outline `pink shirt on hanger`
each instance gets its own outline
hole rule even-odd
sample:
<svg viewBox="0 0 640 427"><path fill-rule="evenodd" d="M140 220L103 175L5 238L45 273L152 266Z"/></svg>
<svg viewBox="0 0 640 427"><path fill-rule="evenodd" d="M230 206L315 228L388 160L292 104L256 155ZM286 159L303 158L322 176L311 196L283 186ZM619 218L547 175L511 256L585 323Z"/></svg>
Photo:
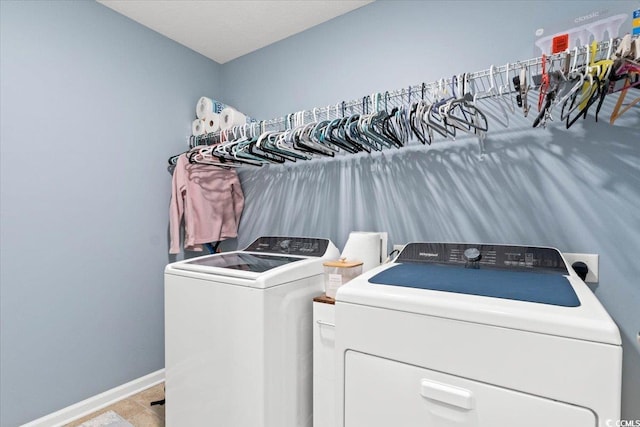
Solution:
<svg viewBox="0 0 640 427"><path fill-rule="evenodd" d="M236 237L239 223L244 204L244 198L239 179L235 170L208 165L190 163L184 153L178 159L174 172L172 182L172 194L170 208L170 254L176 254L180 252L180 229L181 221L184 217L184 250L201 251L201 244L213 242Z"/></svg>

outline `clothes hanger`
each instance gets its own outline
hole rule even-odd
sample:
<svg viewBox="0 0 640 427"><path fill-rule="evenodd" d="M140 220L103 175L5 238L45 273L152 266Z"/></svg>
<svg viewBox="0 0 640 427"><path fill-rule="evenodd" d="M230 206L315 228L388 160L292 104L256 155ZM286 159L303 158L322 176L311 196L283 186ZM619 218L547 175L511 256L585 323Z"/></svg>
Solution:
<svg viewBox="0 0 640 427"><path fill-rule="evenodd" d="M240 163L255 166L261 166L264 164L263 160L245 151L251 142L251 138L246 134L250 127L249 123L232 128L232 133L233 135L230 141L224 144L220 144L216 149L217 152L221 152L225 154L227 159L233 160Z"/></svg>
<svg viewBox="0 0 640 427"><path fill-rule="evenodd" d="M499 92L507 110L510 114L514 114L516 110L516 104L514 100L513 94L515 90L511 86L511 82L509 78L510 62L505 65L504 77L502 77L502 73L498 71L502 84L499 88Z"/></svg>
<svg viewBox="0 0 640 427"><path fill-rule="evenodd" d="M567 129L576 122L579 117L586 118L589 108L593 105L597 103L596 112L596 122L598 119L598 114L603 104L604 99L607 94L614 62L611 58L613 43L613 39L610 39L608 49L606 55L601 59L596 62L596 58L598 51L598 44L595 40L586 50L585 71L587 79L583 85L580 101L576 102L576 94L571 95L571 106L568 111L566 118ZM569 117L572 111L576 109L575 104L580 112L572 119Z"/></svg>
<svg viewBox="0 0 640 427"><path fill-rule="evenodd" d="M424 120L424 116L423 109L426 104L424 100L426 85L423 81L421 85L421 99L412 104L410 102L408 122L410 129L414 136L423 144L431 144L432 140L432 136L427 129L425 129L426 124ZM411 87L409 87L409 102L411 97Z"/></svg>
<svg viewBox="0 0 640 427"><path fill-rule="evenodd" d="M195 157L195 161L202 163L202 161L198 161L199 157L201 159L205 156L213 156L224 162L228 161L233 162L234 160L233 156L228 149L236 143L236 140L239 138L237 126L231 129L225 130L221 133L220 143L210 144L200 150L198 156Z"/></svg>
<svg viewBox="0 0 640 427"><path fill-rule="evenodd" d="M377 149L375 142L363 133L359 132L365 128L357 128L362 114L357 113L355 104L349 107L349 112L341 121L338 129L340 136L358 151L363 151L370 153L372 149ZM365 96L363 99L361 109L362 113L369 113L369 107L368 105L373 95L371 96ZM371 115L367 114L363 121L365 123L370 124Z"/></svg>
<svg viewBox="0 0 640 427"><path fill-rule="evenodd" d="M369 102L376 94L364 97L362 100L361 107L362 113L353 115L347 123L345 128L346 132L345 135L349 141L358 143L370 150L380 151L384 146L380 139L373 129L374 124L373 121L375 113L370 111Z"/></svg>
<svg viewBox="0 0 640 427"><path fill-rule="evenodd" d="M473 101L474 97L473 93L473 87L469 74L465 73L463 76L463 84L462 86L464 95L463 97L467 106L472 114L472 121L470 124L475 133L478 137L481 148L481 159L484 152L484 141L488 127L488 120L482 109L477 106ZM507 65L507 74L509 68Z"/></svg>
<svg viewBox="0 0 640 427"><path fill-rule="evenodd" d="M617 119L634 106L640 102L640 96L634 99L623 107L623 103L628 91L631 87L631 77L627 76L625 80L625 84L623 88L620 92L620 94L610 117L610 124L613 125Z"/></svg>
<svg viewBox="0 0 640 427"><path fill-rule="evenodd" d="M241 130L242 136L241 140L238 140L230 149L231 154L236 161L246 164L254 166L262 167L265 162L264 160L251 154L247 150L255 137L255 131L254 127L255 123L251 123L250 125L243 125ZM249 131L249 136L247 136L247 128Z"/></svg>
<svg viewBox="0 0 640 427"><path fill-rule="evenodd" d="M484 154L484 141L486 137L486 133L488 130L488 119L483 110L473 102L474 96L472 93L473 89L469 75L466 73L464 81L465 82L464 87L466 92L465 97L468 105L472 110L473 114L472 119L472 127L474 128L475 132L478 137L481 150L481 155L480 157L482 161ZM507 65L507 80L508 78L508 72L509 68Z"/></svg>
<svg viewBox="0 0 640 427"><path fill-rule="evenodd" d="M243 137L240 127L234 126L229 130L225 130L227 137L225 142L221 142L215 145L212 151L228 159L232 157L231 150L234 145L247 139L245 134ZM229 133L231 134L229 137Z"/></svg>
<svg viewBox="0 0 640 427"><path fill-rule="evenodd" d="M226 169L239 166L231 159L227 159L226 156L222 156L215 152L216 145L212 144L213 145L197 146L191 149L187 154L190 163L214 166L224 168ZM227 133L225 132L220 135L221 142L226 141Z"/></svg>
<svg viewBox="0 0 640 427"><path fill-rule="evenodd" d="M403 104L405 90L403 88L400 93L400 105L392 107L391 111L383 122L383 126L382 130L384 135L389 139L399 148L405 145L408 140L408 127L406 124L406 116ZM385 110L388 110L389 93L385 91Z"/></svg>
<svg viewBox="0 0 640 427"><path fill-rule="evenodd" d="M304 111L299 111L293 114L293 121L292 125L291 130L284 138L288 143L290 147L293 147L296 151L301 152L306 152L313 153L313 151L304 145L304 141L301 141L300 136L306 126L304 119Z"/></svg>
<svg viewBox="0 0 640 427"><path fill-rule="evenodd" d="M501 95L497 88L494 75L495 66L491 64L489 74L489 90L477 91L474 93L472 103L480 108L487 107L482 109L484 114L497 122L504 127L509 127L509 116L505 107L505 105L500 99ZM494 108L498 110L498 113L494 112Z"/></svg>
<svg viewBox="0 0 640 427"><path fill-rule="evenodd" d="M336 118L333 120L326 126L324 134L324 140L328 141L343 150L353 154L359 152L359 150L343 138L343 133L341 136L340 129L340 125L344 118L344 101L341 103L336 103ZM342 113L342 117L339 116L339 111L343 112Z"/></svg>
<svg viewBox="0 0 640 427"><path fill-rule="evenodd" d="M307 160L312 159L317 152L312 148L307 147L300 140L300 132L305 128L304 119L304 111L300 111L287 116L286 129L277 135L271 135L267 141L271 143L266 145L285 156L300 156Z"/></svg>
<svg viewBox="0 0 640 427"><path fill-rule="evenodd" d="M398 147L397 143L393 139L388 137L384 132L385 121L387 120L389 116L386 109L381 106L381 93L376 93L371 96L373 112L369 117L363 133L370 139L380 144L380 148L384 147L389 148L394 147Z"/></svg>
<svg viewBox="0 0 640 427"><path fill-rule="evenodd" d="M365 145L359 140L351 137L348 133L347 126L351 121L354 114L353 104L349 108L350 110L348 114L345 109L345 103L343 102L341 106L342 110L342 117L338 125L335 130L340 140L344 141L357 152L367 151L367 153L371 152L371 148L369 146ZM367 105L370 100L370 95L365 97L365 105Z"/></svg>
<svg viewBox="0 0 640 427"><path fill-rule="evenodd" d="M552 110L556 102L561 83L567 79L562 72L563 71L553 70L554 62L553 60L549 66L549 70L546 69L547 60L545 58L542 63L544 71L543 74L543 78L545 89L544 104L533 123L533 127L546 127L547 121L553 121Z"/></svg>
<svg viewBox="0 0 640 427"><path fill-rule="evenodd" d="M479 160L483 161L485 154L485 146L486 132L488 129L488 121L486 116L483 112L473 101L474 97L470 76L467 72L455 78L457 90L462 94L462 96L448 103L447 122L459 129L470 134L475 134L478 140L480 151ZM464 112L463 117L450 115L450 108L456 105L465 107L460 111ZM452 91L455 96L456 89L452 87ZM509 66L507 65L506 70L508 79L508 74ZM470 116L470 120L466 118L468 113Z"/></svg>
<svg viewBox="0 0 640 427"><path fill-rule="evenodd" d="M566 76L565 83L558 91L558 97L555 104L562 105L560 119L564 121L577 105L573 108L568 108L567 106L570 101L575 103L574 99L578 91L584 86L585 74L578 70L577 63L579 52L578 48L576 45L573 55L569 55L566 57L569 62L569 71Z"/></svg>
<svg viewBox="0 0 640 427"><path fill-rule="evenodd" d="M539 90L538 105L538 111L540 112L545 102L545 98L547 94L549 87L549 76L546 69L547 65L547 56L543 52L541 59L541 65L542 69L541 74L541 82Z"/></svg>
<svg viewBox="0 0 640 427"><path fill-rule="evenodd" d="M331 141L348 152L355 153L362 151L360 145L350 140L346 134L345 125L349 119L349 116L346 112L345 102L344 101L340 103L340 116L330 129L330 133Z"/></svg>
<svg viewBox="0 0 640 427"><path fill-rule="evenodd" d="M615 62L613 59L613 54L612 50L614 42L613 37L609 41L606 55L601 59L598 62L603 68L601 76L600 87L600 92L595 113L595 120L598 121L600 111L605 98L609 92L610 85L615 79ZM597 51L597 44L596 49Z"/></svg>
<svg viewBox="0 0 640 427"><path fill-rule="evenodd" d="M249 153L268 162L272 163L276 163L280 164L285 162L285 158L281 155L270 152L264 147L269 136L273 134L277 134L277 132L270 131L266 131L266 126L263 120L260 125L260 133L256 140L250 144L248 149Z"/></svg>
<svg viewBox="0 0 640 427"><path fill-rule="evenodd" d="M604 69L604 65L599 62L596 62L597 49L598 43L594 40L592 44L587 47L587 58L586 63L588 64L585 68L586 72L591 78L589 79L589 84L583 87L581 98L578 104L578 109L586 115L586 111L593 103L592 99L593 99L595 92L600 93L600 84L604 77L605 70Z"/></svg>
<svg viewBox="0 0 640 427"><path fill-rule="evenodd" d="M275 156L280 159L294 161L297 159L308 160L312 157L303 153L302 153L288 146L283 140L285 132L269 132L263 140L261 146L264 152Z"/></svg>
<svg viewBox="0 0 640 427"><path fill-rule="evenodd" d="M489 75L490 81L490 92L492 93L496 103L500 105L500 109L508 125L509 114L514 114L516 109L512 91L511 84L509 77L510 64L508 62L504 67L504 77L502 71L500 71L500 67L491 66ZM498 82L498 77L499 75L500 82Z"/></svg>
<svg viewBox="0 0 640 427"><path fill-rule="evenodd" d="M460 93L464 94L464 82L459 85L459 81L464 79L464 76L459 77L455 75L451 79L450 85L451 93L451 97L447 99L444 104L439 105L438 109L438 113L443 119L445 124L454 128L467 132L472 128L470 120L467 116L469 112L465 110L464 97L459 98L456 89ZM461 117L454 114L459 113Z"/></svg>
<svg viewBox="0 0 640 427"><path fill-rule="evenodd" d="M620 40L616 49L614 53L614 57L619 59L628 58L632 53L634 46L634 42L630 33L626 33Z"/></svg>
<svg viewBox="0 0 640 427"><path fill-rule="evenodd" d="M384 136L387 140L392 141L392 145L399 148L403 146L402 142L395 133L392 122L397 111L397 107L391 107L391 111L389 111L389 93L387 90L384 94L384 110L386 111L386 115L380 124L380 130Z"/></svg>
<svg viewBox="0 0 640 427"><path fill-rule="evenodd" d="M450 138L455 140L456 128L447 125L445 118L440 115L439 107L448 101L449 97L446 88L446 83L444 79L441 79L436 86L432 87L433 95L435 102L427 105L422 118L425 122L430 133L430 139L433 140L433 135L432 131L434 131L446 138Z"/></svg>
<svg viewBox="0 0 640 427"><path fill-rule="evenodd" d="M206 143L204 146L200 145L197 145L191 148L187 153L187 158L190 164L191 163L197 163L195 159L196 154L200 153L202 150L202 156L210 156L211 154L211 150L215 147ZM199 140L203 142L204 139Z"/></svg>
<svg viewBox="0 0 640 427"><path fill-rule="evenodd" d="M456 91L453 85L454 82L462 82L457 86L462 96L455 99L450 100L443 111L447 124L465 132L475 134L480 131L485 132L488 130L488 123L486 115L473 102L473 96L470 91L469 75L465 73L460 76L452 80L452 92L455 97ZM456 116L456 111L462 114Z"/></svg>
<svg viewBox="0 0 640 427"><path fill-rule="evenodd" d="M395 129L392 123L397 110L393 111L395 115L391 115L388 109L388 102L385 100L385 106L374 119L373 128L376 134L380 136L381 140L385 142L389 147L396 148L401 148L403 144L398 135L395 134Z"/></svg>
<svg viewBox="0 0 640 427"><path fill-rule="evenodd" d="M571 72L569 77L561 70L555 70L551 69L545 73L546 77L547 92L551 99L546 101L545 106L534 122L534 127L541 125L546 127L546 122L552 120L551 111L554 105L562 104L561 113L561 119L566 121L568 129L581 115L586 117L586 110L581 110L579 106L583 105L588 108L598 98L600 83L592 73L593 69L589 69L588 64L592 64L589 58L589 49L586 50L587 57L582 73L578 71L576 66L578 55L577 47L573 58L574 64L571 66L571 61L567 62L568 55L565 55L564 60ZM577 109L578 113L573 119L569 116ZM578 101L578 95L580 91L580 98ZM550 67L554 66L553 60Z"/></svg>
<svg viewBox="0 0 640 427"><path fill-rule="evenodd" d="M417 111L422 111L421 104L424 104L424 101L416 101L410 105L409 114L409 127L413 136L417 138L423 145L428 144L430 145L432 141L429 137L429 133L425 130L425 126L422 114Z"/></svg>
<svg viewBox="0 0 640 427"><path fill-rule="evenodd" d="M511 91L508 80L507 80L506 85L498 85L496 77L496 73L502 75L497 71L495 65L490 65L490 83L491 81L490 91L492 98L499 107L501 113L504 118L505 127L508 127L509 121L509 113L514 113L515 109L510 95ZM509 98L511 102L507 102L505 94L509 94ZM507 64L507 69L508 71L509 64Z"/></svg>
<svg viewBox="0 0 640 427"><path fill-rule="evenodd" d="M292 132L291 136L294 146L297 150L313 154L333 157L335 153L322 144L316 144L316 142L311 139L310 133L318 122L315 108L313 112L314 120L310 123L304 124L304 111L299 112L297 115L297 128Z"/></svg>
<svg viewBox="0 0 640 427"><path fill-rule="evenodd" d="M528 78L528 71L527 67L523 64L518 64L520 69L519 70L519 74L516 74L516 67L514 67L514 75L513 79L514 89L517 93L516 98L516 102L518 107L522 108L523 113L524 117L527 117L530 109L528 102L528 93L530 88Z"/></svg>
<svg viewBox="0 0 640 427"><path fill-rule="evenodd" d="M395 130L395 133L398 137L401 142L403 146L409 144L410 135L410 131L408 121L407 107L408 103L405 105L400 105L394 115L395 121L394 119L391 123Z"/></svg>
<svg viewBox="0 0 640 427"><path fill-rule="evenodd" d="M600 97L600 91L602 90L599 78L598 76L592 76L593 83L591 86L593 89L589 91L590 95L584 104L584 109L578 108L578 112L573 119L568 113L566 120L566 128L569 129L581 116L583 119L587 117L588 108L596 102L597 102ZM577 99L574 97L571 104L570 108L573 107L574 101Z"/></svg>
<svg viewBox="0 0 640 427"><path fill-rule="evenodd" d="M323 145L333 151L337 153L339 150L339 148L324 137L326 128L330 122L330 113L331 107L329 104L326 108L326 119L318 122L314 128L311 134L311 138L318 143ZM337 109L336 112L337 115Z"/></svg>

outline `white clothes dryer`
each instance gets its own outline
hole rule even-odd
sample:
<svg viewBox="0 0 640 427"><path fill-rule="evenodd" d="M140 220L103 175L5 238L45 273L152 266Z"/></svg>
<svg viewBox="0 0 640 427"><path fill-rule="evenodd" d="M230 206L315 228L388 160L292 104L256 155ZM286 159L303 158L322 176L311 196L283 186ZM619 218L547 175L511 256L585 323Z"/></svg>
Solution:
<svg viewBox="0 0 640 427"><path fill-rule="evenodd" d="M406 246L395 262L375 268L338 289L336 300L336 323L337 427L451 427L455 426L474 427L605 427L620 417L622 353L621 338L617 327L591 291L565 262L559 251L551 248L477 244L413 243Z"/></svg>
<svg viewBox="0 0 640 427"><path fill-rule="evenodd" d="M200 427L204 425L236 427L299 427L312 425L312 298L323 291L323 260L339 258L339 250L327 239L288 237L260 237L244 250L210 255L169 264L165 270L165 349L166 427Z"/></svg>

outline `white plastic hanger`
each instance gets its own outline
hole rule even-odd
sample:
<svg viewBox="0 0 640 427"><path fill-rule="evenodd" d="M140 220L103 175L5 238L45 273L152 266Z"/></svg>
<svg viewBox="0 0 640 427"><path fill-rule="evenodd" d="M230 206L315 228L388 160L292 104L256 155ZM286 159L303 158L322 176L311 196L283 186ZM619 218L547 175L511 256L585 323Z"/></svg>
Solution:
<svg viewBox="0 0 640 427"><path fill-rule="evenodd" d="M482 110L485 114L493 119L504 127L509 127L509 117L504 104L500 99L501 95L496 87L494 75L495 68L492 64L490 68L489 81L490 86L487 91L481 92L476 92L473 97L473 103L476 105L485 105L483 104L479 104L478 101L485 101L499 110L498 114L489 108L482 108Z"/></svg>

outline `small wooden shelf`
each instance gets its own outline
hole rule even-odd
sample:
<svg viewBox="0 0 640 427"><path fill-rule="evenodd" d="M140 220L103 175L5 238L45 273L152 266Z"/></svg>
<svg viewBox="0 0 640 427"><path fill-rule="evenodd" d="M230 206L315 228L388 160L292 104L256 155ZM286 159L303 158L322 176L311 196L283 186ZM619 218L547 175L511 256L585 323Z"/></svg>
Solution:
<svg viewBox="0 0 640 427"><path fill-rule="evenodd" d="M330 297L326 296L326 294L323 294L319 296L313 298L313 301L316 302L328 304L335 305L335 299L334 299Z"/></svg>

